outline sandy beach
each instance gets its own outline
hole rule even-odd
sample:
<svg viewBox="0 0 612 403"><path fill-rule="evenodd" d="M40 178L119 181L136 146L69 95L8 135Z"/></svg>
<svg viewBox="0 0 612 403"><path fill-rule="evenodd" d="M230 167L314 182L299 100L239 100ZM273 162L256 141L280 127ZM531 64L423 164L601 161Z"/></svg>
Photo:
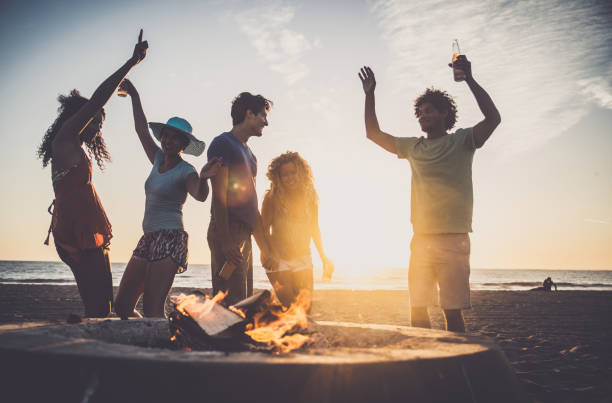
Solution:
<svg viewBox="0 0 612 403"><path fill-rule="evenodd" d="M612 402L612 385L609 381L612 370L612 355L608 352L612 337L612 292L600 291L563 291L547 293L522 291L472 291L472 309L465 312L467 331L492 337L501 347L529 395L537 402ZM316 320L403 325L409 325L408 295L406 291L379 291L321 290L315 292L312 317ZM0 325L39 322L62 323L72 313L82 315L82 308L76 286L34 285L2 285L0 287ZM434 328L443 329L443 319L439 309L430 309ZM171 294L190 291L185 288L173 288Z"/></svg>

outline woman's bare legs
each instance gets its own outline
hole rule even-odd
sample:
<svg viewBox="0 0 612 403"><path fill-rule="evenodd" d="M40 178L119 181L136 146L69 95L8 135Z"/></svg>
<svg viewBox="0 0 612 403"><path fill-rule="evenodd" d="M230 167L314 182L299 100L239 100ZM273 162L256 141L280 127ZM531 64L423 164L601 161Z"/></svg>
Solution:
<svg viewBox="0 0 612 403"><path fill-rule="evenodd" d="M270 282L273 287L276 297L280 303L286 307L289 307L293 301L295 296L293 281L293 277L292 272L287 270L281 271L274 271L266 273Z"/></svg>
<svg viewBox="0 0 612 403"><path fill-rule="evenodd" d="M143 309L145 317L165 317L165 304L168 293L173 283L173 281L178 269L178 264L173 261L170 257L168 257L158 261L150 262L144 282L144 290Z"/></svg>
<svg viewBox="0 0 612 403"><path fill-rule="evenodd" d="M83 263L84 280L81 285L84 291L84 299L86 312L86 316L91 317L107 317L110 313L112 308L113 298L112 273L108 249L102 248L97 248L86 251Z"/></svg>
<svg viewBox="0 0 612 403"><path fill-rule="evenodd" d="M312 303L313 287L313 269L304 269L292 273L293 277L294 291L293 301L294 303L299 294L302 290L307 290L309 293L309 299L306 306L307 312L310 313Z"/></svg>
<svg viewBox="0 0 612 403"><path fill-rule="evenodd" d="M110 312L112 303L112 276L110 262L107 249L101 248L83 250L74 253L70 253L58 245L55 245L59 256L71 269L75 278L80 295L84 305L86 317L107 317Z"/></svg>
<svg viewBox="0 0 612 403"><path fill-rule="evenodd" d="M115 312L123 319L130 317L143 317L135 309L136 304L144 292L148 266L150 263L144 259L132 256L126 267L123 275L120 284L115 300Z"/></svg>

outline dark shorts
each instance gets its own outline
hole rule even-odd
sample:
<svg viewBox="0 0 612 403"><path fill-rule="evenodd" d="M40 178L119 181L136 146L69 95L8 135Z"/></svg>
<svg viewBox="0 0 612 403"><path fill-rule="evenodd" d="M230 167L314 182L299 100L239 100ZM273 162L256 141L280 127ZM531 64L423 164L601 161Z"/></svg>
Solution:
<svg viewBox="0 0 612 403"><path fill-rule="evenodd" d="M177 273L181 273L187 270L188 246L188 235L184 230L177 229L163 230L145 233L140 239L132 255L150 261L157 261L169 257L179 266Z"/></svg>

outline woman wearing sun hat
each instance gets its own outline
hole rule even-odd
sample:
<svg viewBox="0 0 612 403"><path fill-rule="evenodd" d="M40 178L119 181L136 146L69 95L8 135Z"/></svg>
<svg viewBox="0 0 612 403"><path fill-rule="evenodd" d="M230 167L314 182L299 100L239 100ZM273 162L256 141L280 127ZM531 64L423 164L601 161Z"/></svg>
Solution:
<svg viewBox="0 0 612 403"><path fill-rule="evenodd" d="M192 134L192 127L186 120L179 117L172 117L165 123L148 123L153 135L161 143L161 148L157 146L149 131L138 93L132 83L126 79L121 83L120 88L129 94L132 100L135 128L144 150L153 167L145 183L146 202L143 223L144 234L139 241L124 272L115 301L115 311L122 319L131 316L140 317L139 313L134 309L139 298L143 295L143 309L145 317L164 317L165 300L174 280L175 274L183 272L187 269L188 235L183 229L182 208L188 193L198 201L205 201L210 191L206 180L215 175L220 165L220 159L210 160L198 174L194 167L181 158L182 153L200 156L206 145Z"/></svg>

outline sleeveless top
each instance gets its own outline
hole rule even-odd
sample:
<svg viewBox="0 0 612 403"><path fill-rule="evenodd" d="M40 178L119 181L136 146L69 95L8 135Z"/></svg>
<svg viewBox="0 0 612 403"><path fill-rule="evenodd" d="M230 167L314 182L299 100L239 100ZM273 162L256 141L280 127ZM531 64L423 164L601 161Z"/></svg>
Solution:
<svg viewBox="0 0 612 403"><path fill-rule="evenodd" d="M186 184L187 177L192 173L198 174L193 166L185 161L181 160L177 165L163 173L159 173L159 168L164 159L164 154L162 150L158 150L155 155L154 162L151 172L145 183L145 191L146 197L145 212L142 224L145 233L169 229L177 229L184 230L182 208L186 201L188 192Z"/></svg>
<svg viewBox="0 0 612 403"><path fill-rule="evenodd" d="M52 215L51 229L56 244L69 252L77 252L81 250L102 247L108 248L112 234L112 228L92 183L92 168L91 163L85 152L81 148L82 156L80 162L69 168L57 170L52 169L52 178L55 195L54 208Z"/></svg>

